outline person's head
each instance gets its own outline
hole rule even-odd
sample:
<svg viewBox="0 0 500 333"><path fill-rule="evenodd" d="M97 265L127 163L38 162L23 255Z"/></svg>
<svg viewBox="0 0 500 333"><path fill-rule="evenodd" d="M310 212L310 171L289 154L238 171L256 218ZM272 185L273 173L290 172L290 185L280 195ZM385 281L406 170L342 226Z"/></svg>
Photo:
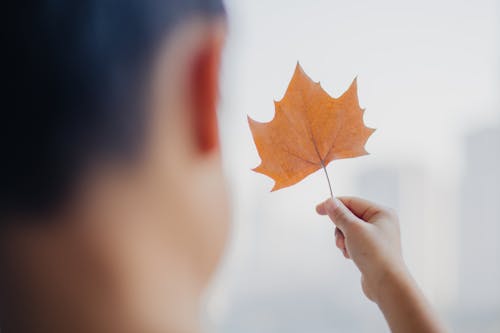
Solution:
<svg viewBox="0 0 500 333"><path fill-rule="evenodd" d="M90 285L134 303L136 312L153 313L170 311L163 307L166 297L184 289L199 294L219 261L226 238L228 217L225 189L219 157L216 121L220 54L225 34L225 16L222 0L40 0L24 2L11 2L5 12L9 20L5 22L3 107L0 133L0 255L2 268L1 287L4 311L12 313L22 307L28 316L54 316L52 306L78 307L85 295L71 287ZM57 308L63 318L70 310ZM111 301L109 297L101 306L109 306ZM73 297L77 297L71 306L66 303ZM43 303L52 304L46 309L40 309ZM94 310L95 316L106 311ZM172 286L173 280L183 285Z"/></svg>

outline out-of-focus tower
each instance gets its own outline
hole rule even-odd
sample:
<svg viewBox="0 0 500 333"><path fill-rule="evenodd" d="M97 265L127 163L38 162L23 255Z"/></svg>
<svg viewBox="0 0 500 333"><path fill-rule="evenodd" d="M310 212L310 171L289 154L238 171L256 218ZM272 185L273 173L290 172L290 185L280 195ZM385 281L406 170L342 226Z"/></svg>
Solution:
<svg viewBox="0 0 500 333"><path fill-rule="evenodd" d="M400 218L404 254L411 270L427 294L439 308L446 308L453 300L453 296L456 286L456 269L453 258L457 254L452 252L455 234L452 230L456 229L453 211L454 207L447 188L442 184L441 179L422 166L407 164L405 165L386 165L364 171L359 177L358 190L361 196L396 209Z"/></svg>
<svg viewBox="0 0 500 333"><path fill-rule="evenodd" d="M466 140L466 154L465 171L462 184L462 188L460 240L460 254L459 258L460 272L459 277L460 303L463 313L481 316L476 320L489 320L483 316L495 316L500 315L500 124L495 127L478 131L468 136Z"/></svg>

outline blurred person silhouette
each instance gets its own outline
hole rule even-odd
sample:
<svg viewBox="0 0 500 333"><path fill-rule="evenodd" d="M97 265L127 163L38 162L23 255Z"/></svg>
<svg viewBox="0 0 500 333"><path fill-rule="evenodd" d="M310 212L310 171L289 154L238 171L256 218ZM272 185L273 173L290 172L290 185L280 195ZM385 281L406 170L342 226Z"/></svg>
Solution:
<svg viewBox="0 0 500 333"><path fill-rule="evenodd" d="M222 0L40 0L26 2L8 1L4 8L4 104L1 123L0 222L0 319L2 332L199 332L200 298L223 253L229 225L228 202L220 158L216 117L220 57L226 32L226 18ZM442 332L438 320L411 277L402 258L397 218L390 210L358 198L342 198L327 201L317 207L318 213L329 216L340 231L336 232L337 245L347 258L352 258L362 273L364 294L378 304L394 332Z"/></svg>

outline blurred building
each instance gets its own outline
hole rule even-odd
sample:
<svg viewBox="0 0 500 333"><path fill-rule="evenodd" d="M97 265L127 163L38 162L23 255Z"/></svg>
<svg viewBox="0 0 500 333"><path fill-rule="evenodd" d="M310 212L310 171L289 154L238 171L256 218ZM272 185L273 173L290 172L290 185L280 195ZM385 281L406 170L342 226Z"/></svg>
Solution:
<svg viewBox="0 0 500 333"><path fill-rule="evenodd" d="M412 164L388 164L363 171L358 178L358 192L361 196L390 207L397 211L400 219L403 250L408 266L427 295L439 309L445 309L454 303L457 284L456 252L455 247L457 235L456 230L457 225L454 211L456 206L454 196L450 194L450 189L440 178L435 176L431 171L416 163ZM443 215L443 211L450 212Z"/></svg>
<svg viewBox="0 0 500 333"><path fill-rule="evenodd" d="M460 272L459 276L460 306L459 316L465 324L469 323L480 322L484 324L489 322L492 329L499 329L500 319L500 124L496 126L481 130L471 134L466 138L465 153L466 165L463 177L461 193L460 246L459 257Z"/></svg>

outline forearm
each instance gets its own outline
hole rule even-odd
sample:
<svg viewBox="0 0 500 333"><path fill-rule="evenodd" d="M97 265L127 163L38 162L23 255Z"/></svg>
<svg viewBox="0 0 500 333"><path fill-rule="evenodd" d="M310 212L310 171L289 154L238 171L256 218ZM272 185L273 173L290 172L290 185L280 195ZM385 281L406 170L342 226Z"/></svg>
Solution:
<svg viewBox="0 0 500 333"><path fill-rule="evenodd" d="M446 332L439 319L418 286L409 273L405 270L400 270L402 271L389 273L378 297L377 303L384 315L393 333L439 333Z"/></svg>

